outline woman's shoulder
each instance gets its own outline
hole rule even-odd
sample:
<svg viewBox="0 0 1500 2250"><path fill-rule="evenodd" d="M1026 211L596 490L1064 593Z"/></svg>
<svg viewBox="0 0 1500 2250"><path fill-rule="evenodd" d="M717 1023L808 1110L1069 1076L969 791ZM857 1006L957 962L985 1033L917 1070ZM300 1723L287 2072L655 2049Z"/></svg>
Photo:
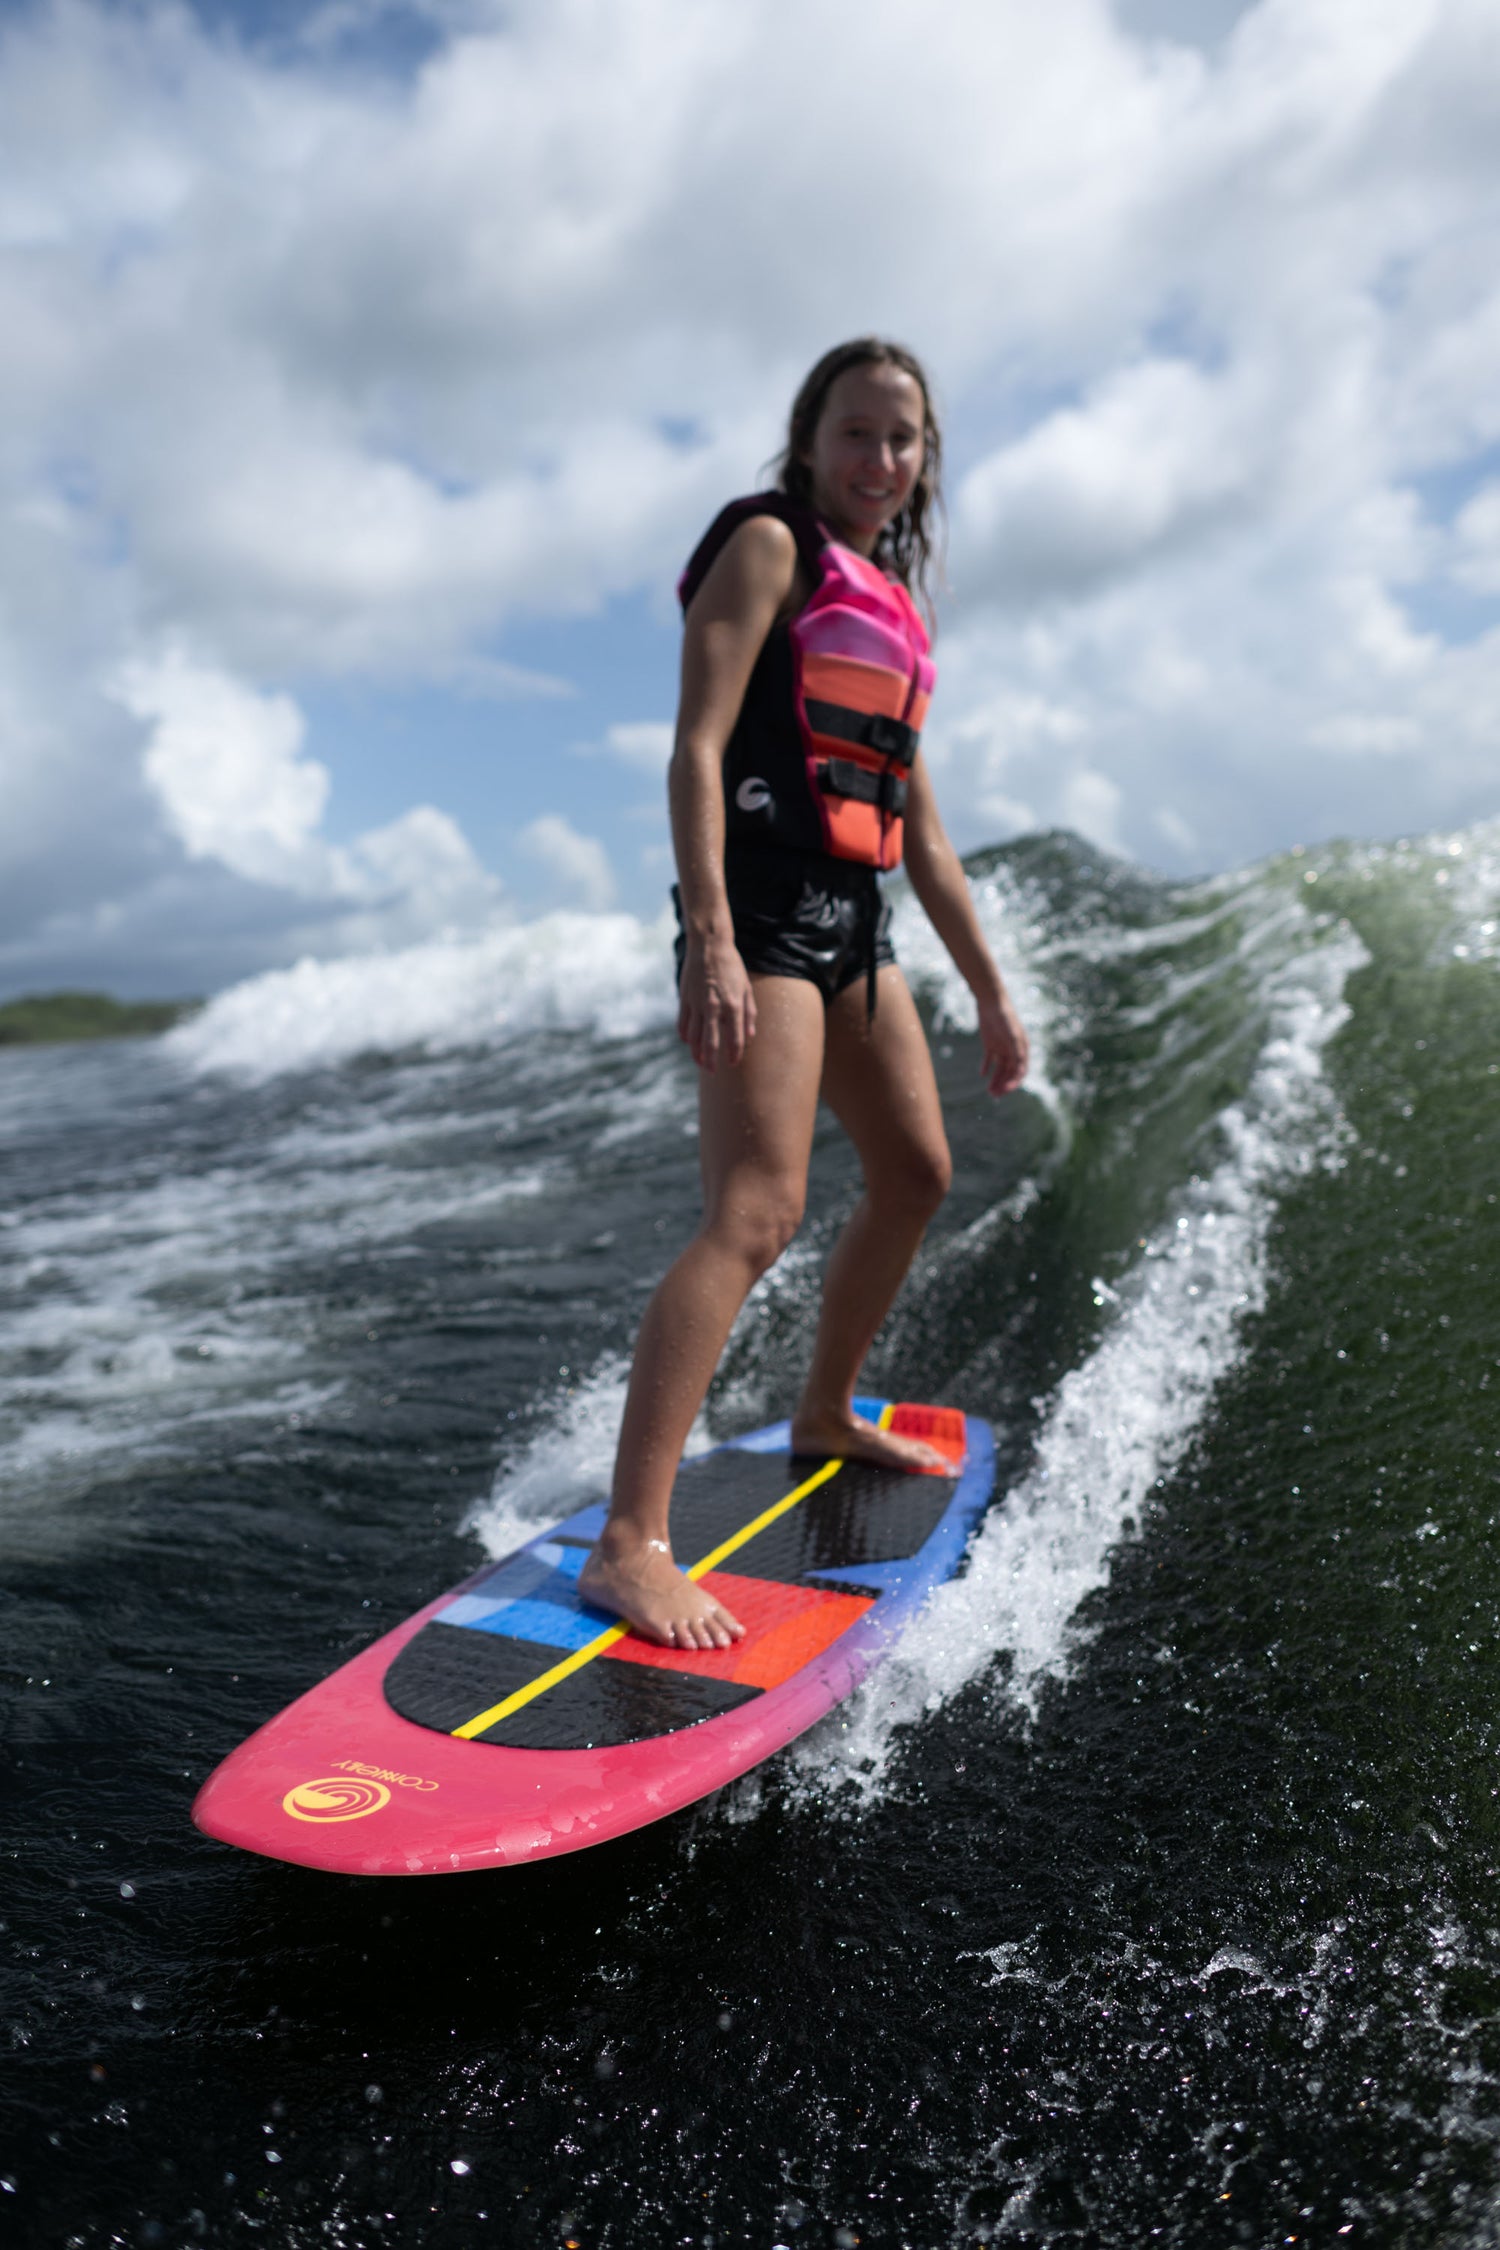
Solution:
<svg viewBox="0 0 1500 2250"><path fill-rule="evenodd" d="M798 558L815 571L817 556L827 537L811 513L781 492L767 492L736 500L722 509L698 544L679 583L678 594L684 611L720 558L732 549L736 560L754 569L793 569Z"/></svg>

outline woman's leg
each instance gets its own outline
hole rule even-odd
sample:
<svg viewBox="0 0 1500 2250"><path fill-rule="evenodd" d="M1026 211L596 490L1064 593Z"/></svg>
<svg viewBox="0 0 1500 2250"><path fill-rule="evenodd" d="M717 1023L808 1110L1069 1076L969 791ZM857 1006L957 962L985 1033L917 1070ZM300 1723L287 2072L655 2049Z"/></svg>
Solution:
<svg viewBox="0 0 1500 2250"><path fill-rule="evenodd" d="M853 1413L852 1399L861 1366L951 1180L951 1164L925 1030L900 970L888 965L879 972L877 1014L868 1020L863 979L840 994L828 1010L822 1094L857 1147L866 1188L829 1260L813 1360L793 1422L793 1441L799 1451L850 1454L895 1465L932 1464L938 1457L921 1442L885 1434Z"/></svg>
<svg viewBox="0 0 1500 2250"><path fill-rule="evenodd" d="M668 1506L681 1454L736 1316L753 1284L780 1254L800 1224L824 1052L824 1002L815 985L795 978L756 977L758 1027L739 1066L700 1074L700 1117L705 1216L699 1232L666 1274L647 1308L639 1334L619 1443L609 1519L580 1579L581 1591L657 1640L682 1647L726 1647L743 1629L708 1592L684 1576L671 1557Z"/></svg>

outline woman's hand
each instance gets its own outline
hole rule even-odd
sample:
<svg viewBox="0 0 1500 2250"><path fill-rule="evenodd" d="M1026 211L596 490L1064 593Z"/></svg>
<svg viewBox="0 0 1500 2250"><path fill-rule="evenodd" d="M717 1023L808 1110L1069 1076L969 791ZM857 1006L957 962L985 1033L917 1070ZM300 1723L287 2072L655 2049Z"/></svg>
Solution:
<svg viewBox="0 0 1500 2250"><path fill-rule="evenodd" d="M990 1095L998 1097L1018 1087L1026 1075L1029 1059L1029 1040L1008 994L1002 989L997 996L979 1001L979 1029L982 1045L981 1073Z"/></svg>
<svg viewBox="0 0 1500 2250"><path fill-rule="evenodd" d="M681 980L678 1031L697 1065L712 1074L722 1058L731 1068L739 1065L757 1025L753 987L738 950L730 939L696 939L689 935Z"/></svg>
<svg viewBox="0 0 1500 2250"><path fill-rule="evenodd" d="M924 761L919 751L909 774L905 839L905 868L917 897L976 1000L983 1053L981 1071L988 1091L997 1098L1021 1084L1029 1063L1029 1041L1001 979L980 926L964 870L944 830Z"/></svg>

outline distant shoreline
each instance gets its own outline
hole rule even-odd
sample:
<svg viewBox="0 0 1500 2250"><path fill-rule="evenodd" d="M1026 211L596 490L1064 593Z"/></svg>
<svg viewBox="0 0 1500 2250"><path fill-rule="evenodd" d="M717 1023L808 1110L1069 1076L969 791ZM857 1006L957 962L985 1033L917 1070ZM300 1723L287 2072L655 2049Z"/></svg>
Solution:
<svg viewBox="0 0 1500 2250"><path fill-rule="evenodd" d="M37 1044L56 1044L112 1038L148 1036L161 1033L203 1006L201 1000L120 1002L101 992L60 991L22 996L0 1005L0 1047Z"/></svg>

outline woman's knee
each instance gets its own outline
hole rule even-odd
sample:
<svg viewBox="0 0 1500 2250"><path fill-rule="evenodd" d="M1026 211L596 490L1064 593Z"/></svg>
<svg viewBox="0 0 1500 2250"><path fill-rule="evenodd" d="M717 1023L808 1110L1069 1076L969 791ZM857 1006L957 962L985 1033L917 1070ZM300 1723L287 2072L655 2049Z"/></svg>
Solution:
<svg viewBox="0 0 1500 2250"><path fill-rule="evenodd" d="M730 1190L708 1217L707 1228L759 1275L769 1269L786 1249L800 1228L805 1206L805 1182L769 1181Z"/></svg>
<svg viewBox="0 0 1500 2250"><path fill-rule="evenodd" d="M952 1159L945 1139L913 1141L887 1159L868 1183L873 1200L929 1216L937 1210L951 1189L953 1171Z"/></svg>

